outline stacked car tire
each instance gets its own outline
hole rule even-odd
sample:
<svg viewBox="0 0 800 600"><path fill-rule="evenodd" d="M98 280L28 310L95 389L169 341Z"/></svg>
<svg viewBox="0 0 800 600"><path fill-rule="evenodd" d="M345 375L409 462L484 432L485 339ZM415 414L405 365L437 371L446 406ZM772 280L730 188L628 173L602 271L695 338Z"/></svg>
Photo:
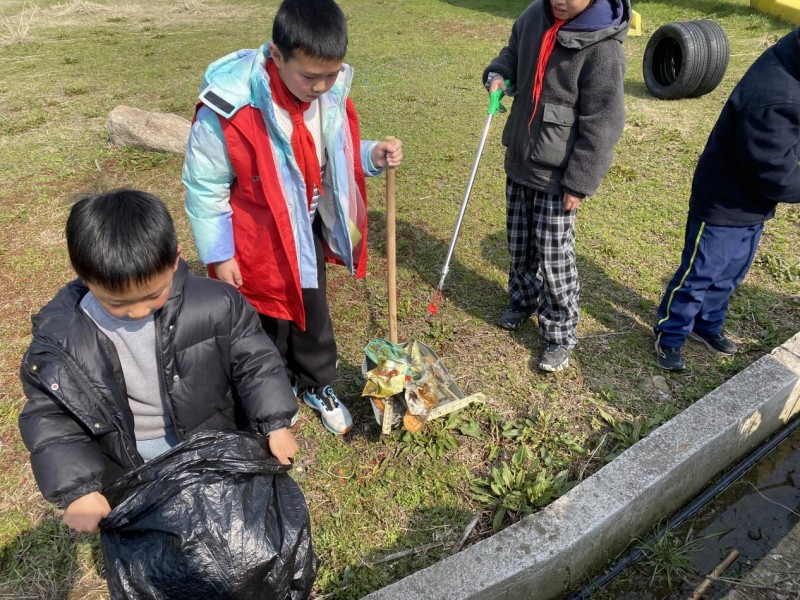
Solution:
<svg viewBox="0 0 800 600"><path fill-rule="evenodd" d="M646 87L655 97L663 99L675 99L701 96L710 92L718 86L725 74L730 56L730 44L724 31L716 22L709 20L695 20L684 22L672 22L659 27L652 35L646 47L643 62L643 74Z"/></svg>

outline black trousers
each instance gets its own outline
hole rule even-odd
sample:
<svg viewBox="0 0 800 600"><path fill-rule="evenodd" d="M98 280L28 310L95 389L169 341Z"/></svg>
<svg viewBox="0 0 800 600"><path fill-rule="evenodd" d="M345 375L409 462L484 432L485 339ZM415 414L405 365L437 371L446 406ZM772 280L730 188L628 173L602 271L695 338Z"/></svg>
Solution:
<svg viewBox="0 0 800 600"><path fill-rule="evenodd" d="M265 331L275 344L282 357L289 379L296 378L299 384L308 387L320 387L332 383L337 377L336 365L337 351L326 293L326 265L323 252L319 216L314 224L314 237L318 276L316 289L303 289L302 293L306 322L306 331L301 330L293 321L274 318L263 314L259 314L262 325Z"/></svg>

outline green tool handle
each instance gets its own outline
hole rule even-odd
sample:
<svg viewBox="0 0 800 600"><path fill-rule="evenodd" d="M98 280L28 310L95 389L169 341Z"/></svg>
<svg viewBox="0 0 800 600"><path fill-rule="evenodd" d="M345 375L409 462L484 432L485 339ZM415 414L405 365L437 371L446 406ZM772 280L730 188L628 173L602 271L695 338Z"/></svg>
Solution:
<svg viewBox="0 0 800 600"><path fill-rule="evenodd" d="M505 107L500 103L505 93L502 88L498 88L498 89L491 93L490 98L489 106L487 114L494 115L501 111L505 112ZM510 80L505 80L506 87L509 87L511 84Z"/></svg>

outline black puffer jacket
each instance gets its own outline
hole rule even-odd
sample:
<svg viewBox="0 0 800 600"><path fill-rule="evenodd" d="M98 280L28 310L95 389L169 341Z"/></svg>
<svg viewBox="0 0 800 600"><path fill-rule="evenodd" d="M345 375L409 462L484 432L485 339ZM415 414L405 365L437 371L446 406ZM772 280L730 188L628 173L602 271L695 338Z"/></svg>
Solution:
<svg viewBox="0 0 800 600"><path fill-rule="evenodd" d="M80 307L80 301L88 290L79 279L68 284L33 319L33 340L21 365L21 377L28 400L18 420L22 437L31 454L31 462L36 481L45 498L63 508L78 497L94 491L101 491L121 474L143 463L135 445L133 416L129 408L122 370L113 344ZM164 307L155 313L157 358L160 366L161 385L166 389L170 413L178 436L182 439L197 431L244 429L265 433L287 426L298 408L278 352L264 332L255 311L234 288L216 280L192 276L182 261L174 277L171 295Z"/></svg>

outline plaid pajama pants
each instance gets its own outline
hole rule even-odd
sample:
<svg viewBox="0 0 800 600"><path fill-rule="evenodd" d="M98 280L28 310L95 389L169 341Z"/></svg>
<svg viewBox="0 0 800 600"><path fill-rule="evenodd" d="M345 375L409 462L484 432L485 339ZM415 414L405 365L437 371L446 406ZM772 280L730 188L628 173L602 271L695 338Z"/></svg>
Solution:
<svg viewBox="0 0 800 600"><path fill-rule="evenodd" d="M578 302L580 289L575 254L575 211L563 212L563 196L548 194L516 183L508 179L507 184L507 231L510 259L509 282L508 287L511 304L537 312L541 337L548 342L560 344L571 348L577 344L576 328L579 318Z"/></svg>

